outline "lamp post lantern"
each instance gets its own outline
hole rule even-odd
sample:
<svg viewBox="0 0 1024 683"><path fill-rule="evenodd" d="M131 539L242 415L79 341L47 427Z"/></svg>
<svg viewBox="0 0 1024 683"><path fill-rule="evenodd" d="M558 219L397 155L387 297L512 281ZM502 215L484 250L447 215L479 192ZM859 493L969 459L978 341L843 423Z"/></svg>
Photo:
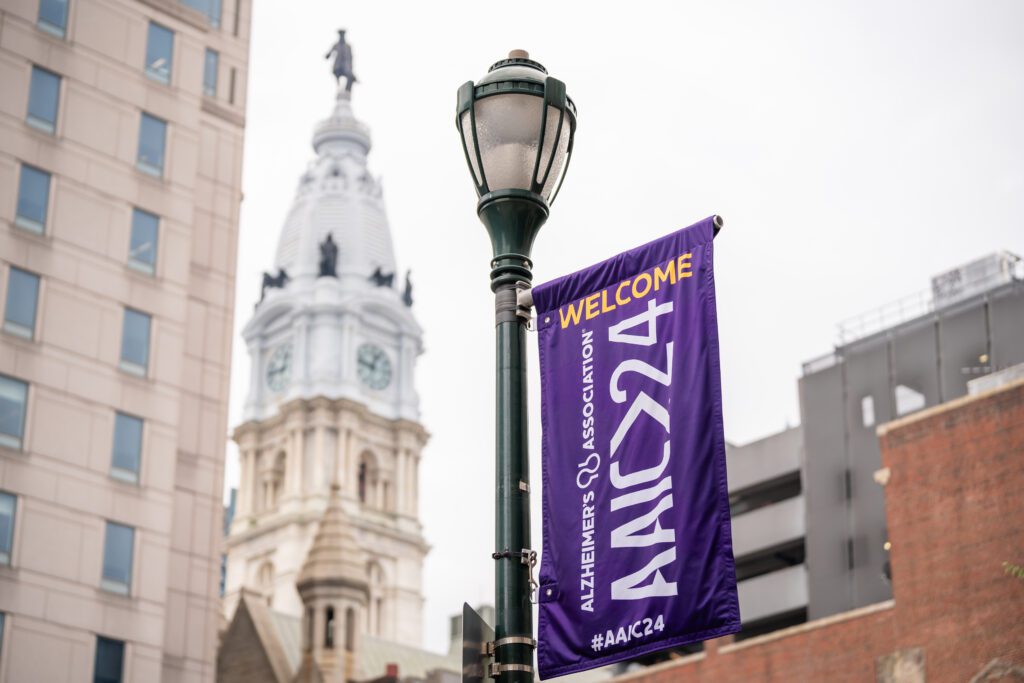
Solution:
<svg viewBox="0 0 1024 683"><path fill-rule="evenodd" d="M526 381L526 325L529 319L529 305L520 302L519 291L529 289L532 278L531 248L535 238L548 216L549 207L558 192L571 156L577 113L563 82L547 75L546 69L522 50L514 50L503 60L496 62L478 83L467 82L458 89L456 124L479 200L477 211L492 240L491 289L495 294L496 338L496 482L495 595L496 613L493 675L503 681L533 682L533 634L531 596L536 553L530 545L530 527Z"/></svg>

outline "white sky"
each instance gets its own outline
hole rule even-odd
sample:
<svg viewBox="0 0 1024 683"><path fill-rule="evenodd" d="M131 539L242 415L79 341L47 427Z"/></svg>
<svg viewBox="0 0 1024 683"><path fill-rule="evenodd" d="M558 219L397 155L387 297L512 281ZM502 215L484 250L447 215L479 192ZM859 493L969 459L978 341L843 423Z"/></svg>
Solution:
<svg viewBox="0 0 1024 683"><path fill-rule="evenodd" d="M545 282L718 212L727 223L716 243L726 437L740 444L800 422L796 384L801 362L831 350L838 322L929 286L929 276L1000 248L1024 254L1024 4L1015 1L905 2L634 2L274 2L255 2L246 139L230 425L239 423L250 363L237 334L252 312L262 271L271 267L277 239L300 173L312 157L311 130L331 109L335 83L324 57L339 28L347 28L358 78L352 105L374 132L370 171L382 176L400 272L412 267L418 318L425 329L426 350L417 372L425 425L432 434L421 470L421 514L432 549L424 572L426 646L443 651L448 645L448 616L467 602L492 601L493 485L493 306L488 284L489 242L475 215L475 198L454 125L455 90L462 82L478 79L511 48L523 48L565 82L580 111L576 150L563 190L535 246L536 282ZM535 339L530 339L533 488L539 493L539 412ZM534 495L534 548L540 548L540 495ZM227 486L237 485L237 455L228 454Z"/></svg>

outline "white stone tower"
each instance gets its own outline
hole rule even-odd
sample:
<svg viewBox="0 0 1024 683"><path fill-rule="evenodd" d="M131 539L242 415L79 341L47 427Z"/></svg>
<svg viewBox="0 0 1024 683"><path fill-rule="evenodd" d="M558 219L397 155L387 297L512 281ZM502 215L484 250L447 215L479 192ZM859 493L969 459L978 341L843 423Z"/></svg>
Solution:
<svg viewBox="0 0 1024 683"><path fill-rule="evenodd" d="M427 551L418 516L418 466L427 435L420 423L414 380L415 361L422 351L421 330L411 312L411 289L398 277L379 181L368 172L369 129L353 115L349 93L340 87L332 115L316 126L312 143L317 156L303 175L280 238L273 272L264 279L264 293L243 333L252 368L243 421L232 435L239 447L241 476L235 515L227 541L226 616L232 616L242 588L263 592L272 609L299 617L306 611L296 585L329 500L333 481L339 483L338 502L355 543L367 589L367 600L356 624L363 634L419 645L422 637L422 563Z"/></svg>

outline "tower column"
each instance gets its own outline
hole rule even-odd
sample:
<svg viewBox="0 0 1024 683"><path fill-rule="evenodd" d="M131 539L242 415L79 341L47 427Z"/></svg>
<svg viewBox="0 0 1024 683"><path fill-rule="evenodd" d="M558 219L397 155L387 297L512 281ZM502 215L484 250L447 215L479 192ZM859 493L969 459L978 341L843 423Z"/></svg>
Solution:
<svg viewBox="0 0 1024 683"><path fill-rule="evenodd" d="M304 436L305 429L302 423L293 426L291 430L291 446L288 451L288 464L286 470L286 482L287 498L298 497L301 493L301 475L303 462L305 455L304 451L305 447Z"/></svg>
<svg viewBox="0 0 1024 683"><path fill-rule="evenodd" d="M396 475L395 489L396 513L403 515L408 512L407 498L407 453L405 448L400 447L396 450L395 477Z"/></svg>
<svg viewBox="0 0 1024 683"><path fill-rule="evenodd" d="M240 472L239 485L236 503L236 519L240 519L252 514L253 510L253 490L254 450L250 448L243 448L240 452Z"/></svg>

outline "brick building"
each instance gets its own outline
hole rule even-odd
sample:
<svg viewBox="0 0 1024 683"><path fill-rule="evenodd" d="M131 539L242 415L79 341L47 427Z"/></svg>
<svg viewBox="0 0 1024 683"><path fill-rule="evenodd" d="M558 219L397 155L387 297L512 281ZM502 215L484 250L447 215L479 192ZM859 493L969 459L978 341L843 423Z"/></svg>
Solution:
<svg viewBox="0 0 1024 683"><path fill-rule="evenodd" d="M705 651L621 676L615 680L654 683L674 681L888 681L1024 681L1024 581L1005 572L1003 563L1024 564L1024 426L1024 379L954 400L878 427L883 467L875 478L884 485L891 554L892 599L739 642L727 638L708 642Z"/></svg>

